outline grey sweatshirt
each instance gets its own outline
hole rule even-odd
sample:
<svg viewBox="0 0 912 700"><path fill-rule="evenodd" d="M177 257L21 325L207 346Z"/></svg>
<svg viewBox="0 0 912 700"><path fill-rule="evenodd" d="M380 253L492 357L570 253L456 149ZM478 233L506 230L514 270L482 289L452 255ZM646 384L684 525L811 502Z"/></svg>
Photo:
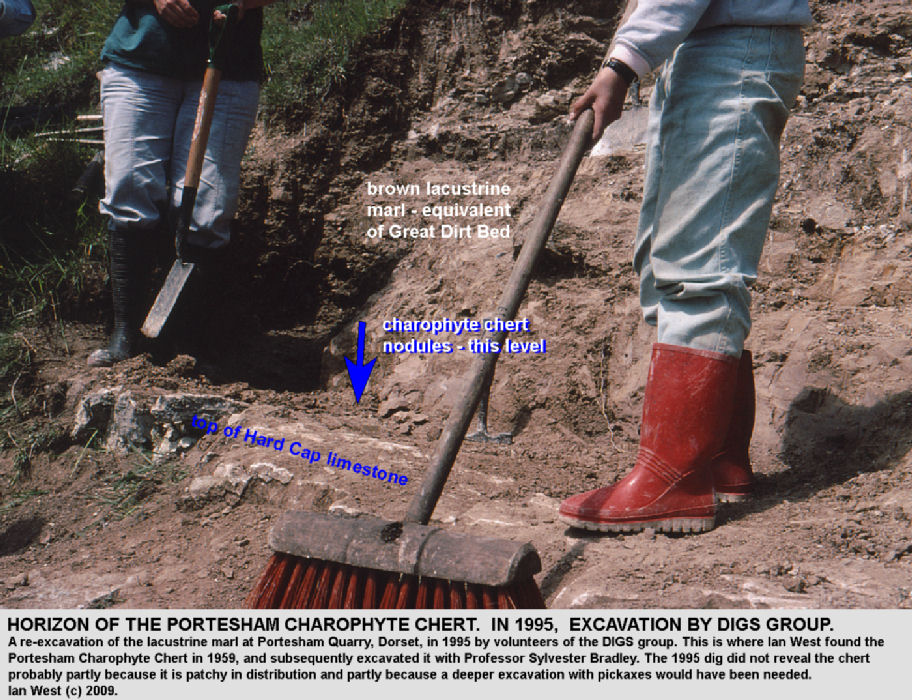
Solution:
<svg viewBox="0 0 912 700"><path fill-rule="evenodd" d="M749 25L758 26L811 24L812 18L807 0L639 0L629 17L616 34L610 56L626 63L641 76L653 70L669 57L677 46L684 41L692 31L721 25Z"/></svg>

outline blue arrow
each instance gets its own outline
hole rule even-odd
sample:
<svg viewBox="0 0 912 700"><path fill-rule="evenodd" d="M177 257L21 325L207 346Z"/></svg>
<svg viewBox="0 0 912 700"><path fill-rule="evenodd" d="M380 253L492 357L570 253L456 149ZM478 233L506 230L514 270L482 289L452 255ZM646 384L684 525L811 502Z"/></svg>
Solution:
<svg viewBox="0 0 912 700"><path fill-rule="evenodd" d="M344 356L354 392L356 403L359 403L377 358L375 358L368 363L364 365L365 332L365 322L359 320L358 327L358 336L357 363Z"/></svg>

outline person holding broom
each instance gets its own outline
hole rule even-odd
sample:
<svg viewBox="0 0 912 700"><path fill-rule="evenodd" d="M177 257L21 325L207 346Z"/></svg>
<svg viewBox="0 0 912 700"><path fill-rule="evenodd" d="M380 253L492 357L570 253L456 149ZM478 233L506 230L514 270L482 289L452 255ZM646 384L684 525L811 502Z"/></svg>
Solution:
<svg viewBox="0 0 912 700"><path fill-rule="evenodd" d="M590 106L594 112L594 139L620 115L629 83L661 66L650 102L644 192L634 250L634 266L640 278L640 302L645 321L658 328L645 391L638 456L632 470L617 483L570 497L560 505L560 519L576 528L626 533L649 528L662 532L702 532L715 526L715 500L739 500L750 494L753 479L747 450L753 428L754 394L751 354L743 348L750 326L748 289L755 279L779 177L779 139L803 78L804 50L801 26L812 22L807 0L740 1L736 0L640 0L618 31L605 62L589 88L570 108L573 119Z"/></svg>
<svg viewBox="0 0 912 700"><path fill-rule="evenodd" d="M139 329L145 316L153 238L172 235L168 226L181 201L182 186L209 48L208 39L210 20L224 0L126 0L103 47L100 91L105 140L105 195L98 207L108 220L114 323L110 344L93 352L87 360L90 366L109 366L138 353ZM256 117L263 63L260 41L263 7L276 0L242 0L238 22L220 84L189 235L184 251L185 260L197 263L200 278L210 276L230 238L230 224L237 208L241 160ZM205 309L197 309L198 321L206 314Z"/></svg>

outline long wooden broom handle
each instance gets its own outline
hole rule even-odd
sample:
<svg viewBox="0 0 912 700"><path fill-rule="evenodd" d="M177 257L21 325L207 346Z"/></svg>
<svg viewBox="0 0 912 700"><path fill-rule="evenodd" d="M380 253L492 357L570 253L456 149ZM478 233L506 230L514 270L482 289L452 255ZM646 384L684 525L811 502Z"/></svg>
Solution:
<svg viewBox="0 0 912 700"><path fill-rule="evenodd" d="M577 120L569 141L563 152L558 168L544 196L543 204L521 249L494 316L504 321L513 319L528 287L535 263L548 237L580 163L590 142L594 116L592 110L586 110ZM407 522L427 524L436 505L486 385L492 378L499 353L484 353L476 357L470 370L470 379L464 394L451 413L434 449L427 475L410 504L406 517ZM502 347L507 331L488 332L486 339L496 342Z"/></svg>

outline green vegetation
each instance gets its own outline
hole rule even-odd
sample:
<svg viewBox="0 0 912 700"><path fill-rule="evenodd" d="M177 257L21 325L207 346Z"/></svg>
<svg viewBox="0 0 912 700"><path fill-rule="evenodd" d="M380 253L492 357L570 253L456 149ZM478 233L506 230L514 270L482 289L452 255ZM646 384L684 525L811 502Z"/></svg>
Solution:
<svg viewBox="0 0 912 700"><path fill-rule="evenodd" d="M3 300L0 319L8 324L49 314L58 322L61 305L69 307L79 298L91 268L95 268L96 277L100 277L105 258L104 225L93 202L71 200L69 193L93 153L78 144L63 142L48 142L29 136L4 140L10 150L21 154L14 160L0 163L0 230L4 231L0 243L0 296ZM9 353L0 349L0 360Z"/></svg>
<svg viewBox="0 0 912 700"><path fill-rule="evenodd" d="M45 495L49 492L43 490L33 489L14 492L7 494L6 500L0 504L0 513L14 509L23 503L34 497Z"/></svg>
<svg viewBox="0 0 912 700"><path fill-rule="evenodd" d="M103 486L97 496L98 500L110 508L104 519L109 521L118 520L131 514L150 496L157 491L159 486L165 483L178 483L187 476L187 472L174 462L156 463L144 453L136 451L130 458L134 463L129 470L124 473L107 477Z"/></svg>
<svg viewBox="0 0 912 700"><path fill-rule="evenodd" d="M39 18L23 36L0 40L0 105L4 110L10 107L24 107L56 110L62 106L74 107L78 102L87 103L96 82L95 72L100 68L98 58L101 47L121 4L118 0L95 0L87 3L68 0L32 0Z"/></svg>
<svg viewBox="0 0 912 700"><path fill-rule="evenodd" d="M344 82L352 48L364 37L377 28L406 4L406 0L324 0L320 2L293 2L277 3L266 15L263 43L268 78L262 94L262 105L267 113L281 115L296 114L305 106L325 98L328 91Z"/></svg>
<svg viewBox="0 0 912 700"><path fill-rule="evenodd" d="M70 0L34 0L39 19L25 35L0 41L0 119L5 122L10 108L27 108L50 116L62 111L71 114L77 106L88 106L96 90L95 74L101 67L99 60L100 51L114 18L122 6L120 0L98 0L88 3L75 3ZM267 72L263 95L263 106L268 112L282 113L309 100L320 99L330 89L344 80L351 50L362 38L377 28L406 4L406 0L281 0L265 10L263 43Z"/></svg>
<svg viewBox="0 0 912 700"><path fill-rule="evenodd" d="M100 46L119 4L116 0L105 0L88 4L54 0L34 0L39 19L25 35L0 41L0 232L0 359L0 378L12 382L27 366L32 357L15 335L15 328L31 319L51 317L58 324L62 307L71 308L82 292L91 268L99 279L104 268L105 248L102 220L93 203L69 201L69 193L92 154L92 148L70 142L50 141L33 136L52 120L57 130L69 128L65 116L91 109ZM5 413L13 407L3 400L0 410Z"/></svg>
<svg viewBox="0 0 912 700"><path fill-rule="evenodd" d="M0 334L0 377L9 377L13 379L27 371L31 363L32 358L30 349L21 337L13 333ZM16 410L14 389L9 398L9 406L0 406L0 422L6 417L8 413ZM0 434L0 447L3 447L3 436Z"/></svg>
<svg viewBox="0 0 912 700"><path fill-rule="evenodd" d="M8 425L13 422L20 423L22 415L32 410L35 402L31 397L23 397L23 385L29 381L32 358L32 353L27 343L18 332L9 329L0 331L0 426ZM9 478L10 486L28 477L31 468L30 455L18 445L10 432L5 430L0 430L0 451L7 449L14 449L13 470ZM24 376L26 381L21 381Z"/></svg>
<svg viewBox="0 0 912 700"><path fill-rule="evenodd" d="M23 421L41 407L32 394L34 349L22 331L24 325L45 320L54 327L61 326L64 313L73 314L87 284L94 280L95 289L101 289L106 259L102 220L93 203L68 201L66 197L91 154L72 144L43 142L31 137L4 139L0 139L21 155L16 160L0 163L0 308L0 424L13 419L22 430L27 426ZM13 479L19 481L27 478L35 445L20 431L23 444L16 447Z"/></svg>

